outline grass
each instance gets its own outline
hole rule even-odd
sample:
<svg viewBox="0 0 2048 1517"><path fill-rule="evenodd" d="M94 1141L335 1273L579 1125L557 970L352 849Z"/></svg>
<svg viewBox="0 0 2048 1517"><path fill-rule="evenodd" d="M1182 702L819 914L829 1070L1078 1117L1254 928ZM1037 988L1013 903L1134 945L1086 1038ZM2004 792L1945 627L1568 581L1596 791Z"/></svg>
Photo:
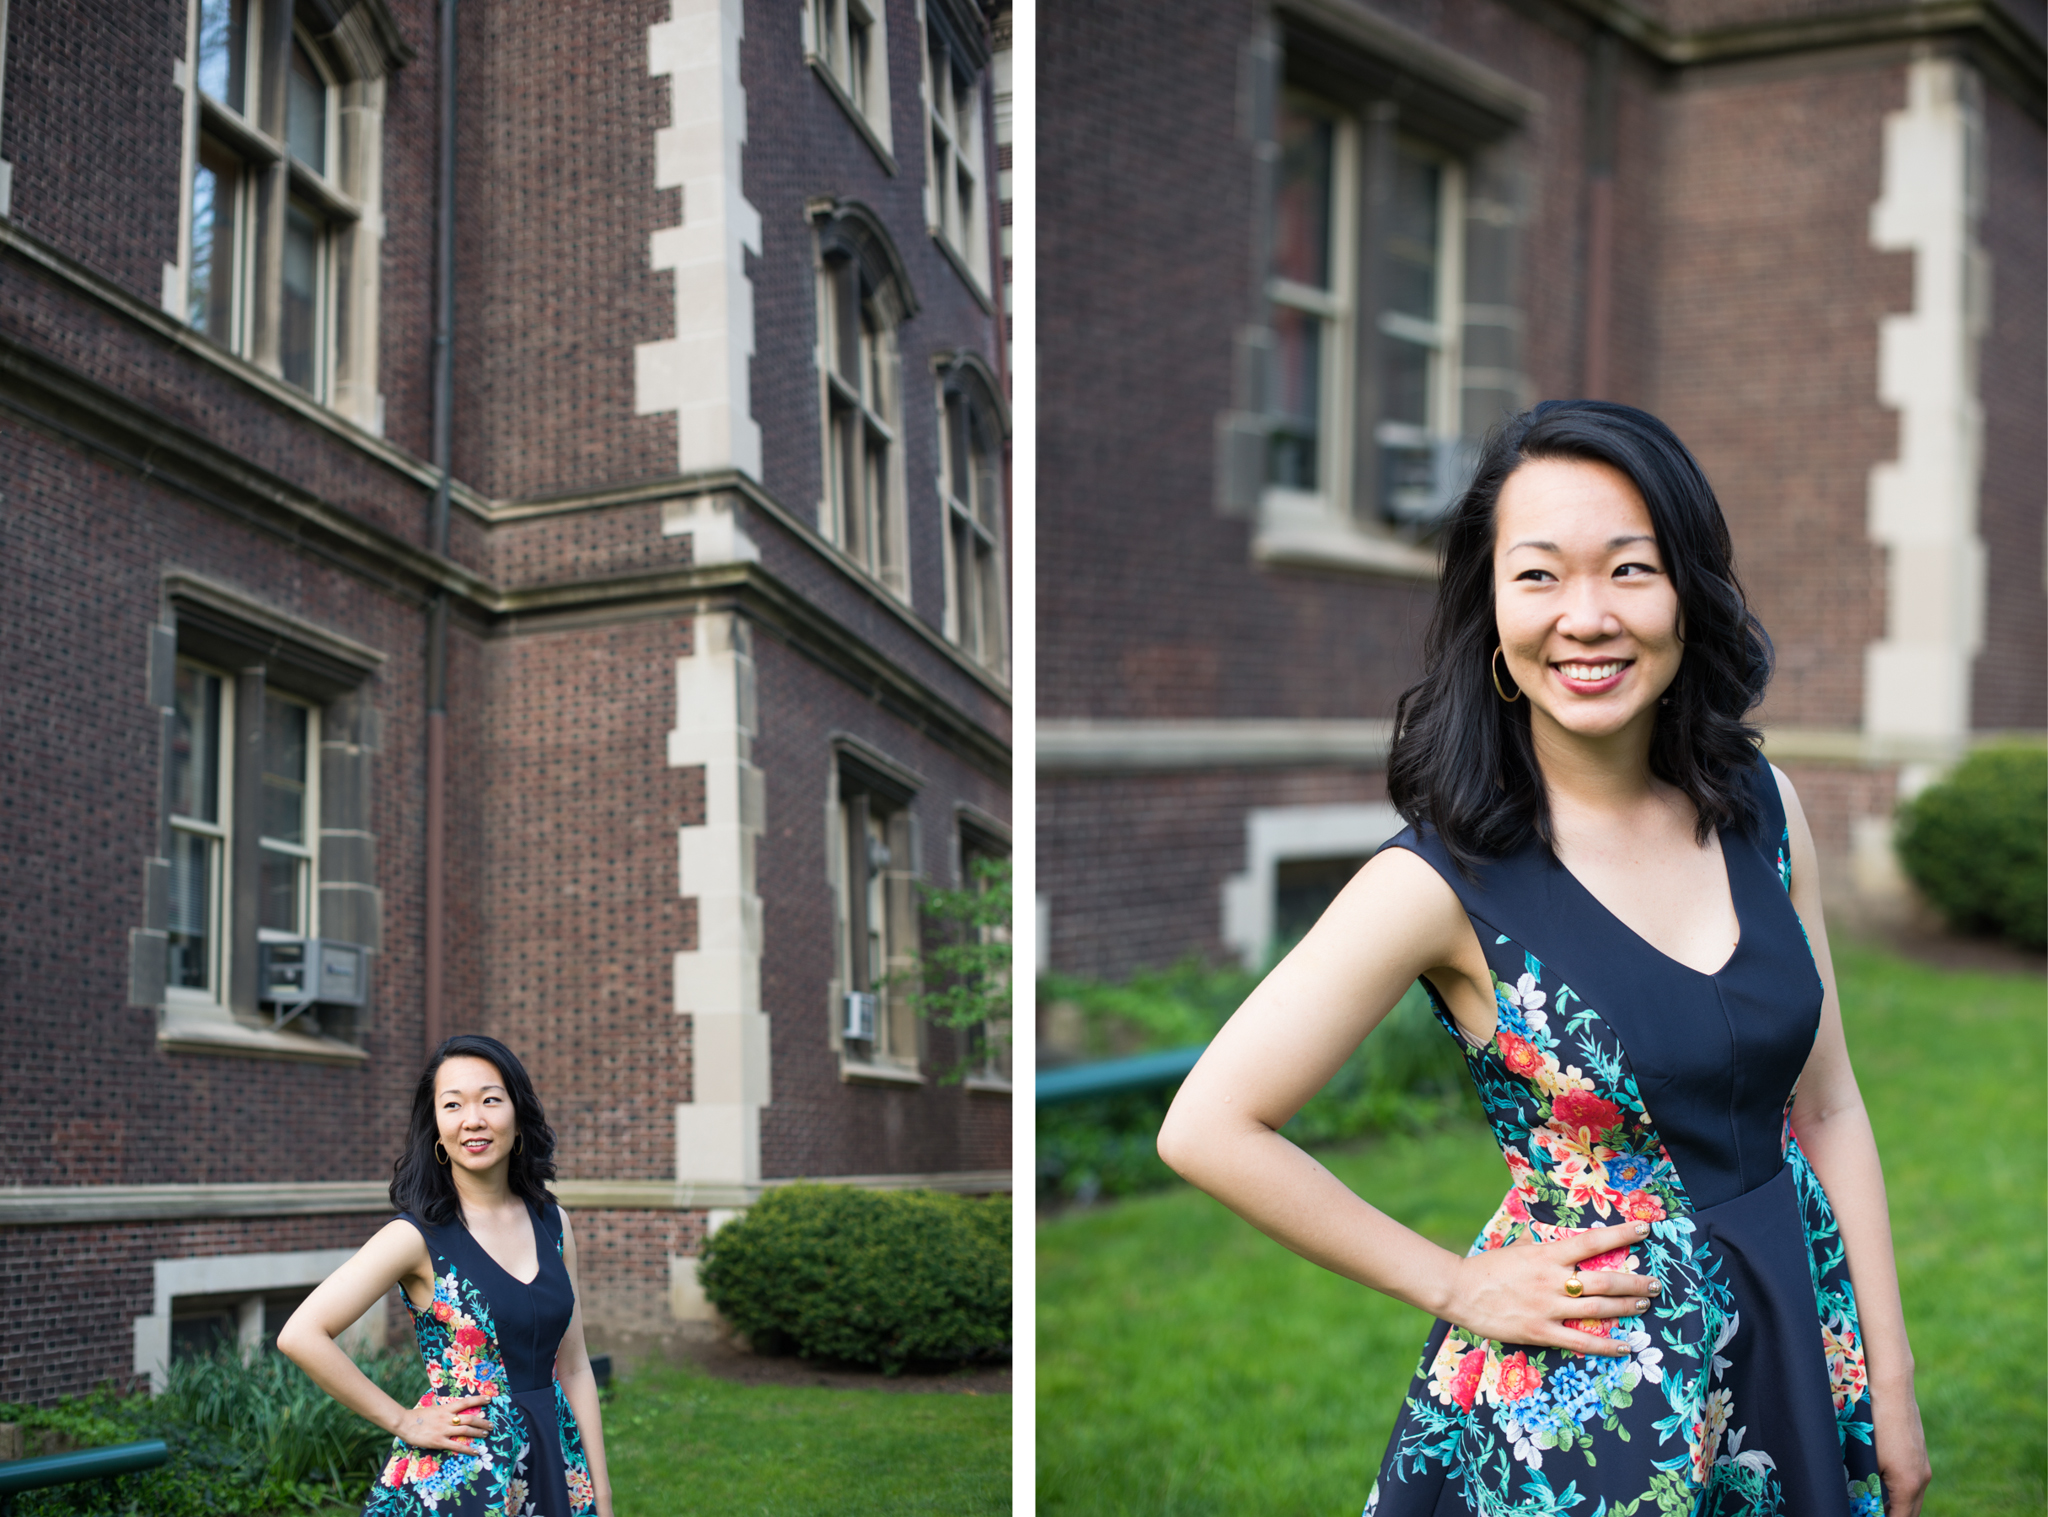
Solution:
<svg viewBox="0 0 2048 1517"><path fill-rule="evenodd" d="M1007 1397L734 1385L684 1367L650 1366L616 1384L605 1405L604 1424L616 1512L637 1517L713 1512L739 1517L940 1513L956 1517L1010 1512L1011 1400Z"/></svg>
<svg viewBox="0 0 2048 1517"><path fill-rule="evenodd" d="M1357 1513L1369 1489L1428 1324L1421 1313L1317 1269L1268 1241L1204 1196L1182 1187L1043 1224L1038 1243L1038 1507L1047 1514ZM2043 1088L2048 1079L2048 994L2037 977L1944 973L1847 947L1837 952L1850 1044L1886 1165L1902 1280L1936 1482L1924 1509L1929 1517L2033 1517L2044 1509L2048 1341ZM1321 1155L1344 1182L1427 1236L1463 1251L1506 1187L1505 1170L1483 1129L1461 1126Z"/></svg>

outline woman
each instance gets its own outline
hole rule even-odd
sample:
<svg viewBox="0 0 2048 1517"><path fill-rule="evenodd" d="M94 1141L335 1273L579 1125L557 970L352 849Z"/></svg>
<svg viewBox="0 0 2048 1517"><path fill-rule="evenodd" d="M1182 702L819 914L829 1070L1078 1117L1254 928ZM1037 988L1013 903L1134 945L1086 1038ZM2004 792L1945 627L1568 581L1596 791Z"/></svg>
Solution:
<svg viewBox="0 0 2048 1517"><path fill-rule="evenodd" d="M401 1213L309 1296L278 1335L277 1346L333 1397L394 1435L393 1450L365 1509L376 1517L433 1512L439 1517L534 1517L611 1516L596 1382L589 1363L577 1301L575 1241L567 1218L543 1186L553 1175L554 1140L531 1082L516 1056L495 1038L451 1037L437 1049L416 1087L406 1149L395 1164L390 1198ZM334 1339L397 1285L402 1289L425 1360L431 1389L414 1408L400 1407L355 1366Z"/></svg>
<svg viewBox="0 0 2048 1517"><path fill-rule="evenodd" d="M1166 1162L1298 1254L1436 1315L1366 1513L1753 1514L1914 1517L1929 1479L1877 1153L1847 1056L1824 927L1814 845L1791 783L1762 760L1746 718L1769 679L1770 645L1742 599L1718 502L1688 450L1654 417L1619 404L1547 402L1502 427L1443 531L1443 578L1420 681L1402 699L1388 788L1410 825L1358 873L1311 932L1239 1009L1183 1084L1158 1138ZM1373 1209L1278 1132L1417 979L1466 1057L1514 1185L1463 1260Z"/></svg>

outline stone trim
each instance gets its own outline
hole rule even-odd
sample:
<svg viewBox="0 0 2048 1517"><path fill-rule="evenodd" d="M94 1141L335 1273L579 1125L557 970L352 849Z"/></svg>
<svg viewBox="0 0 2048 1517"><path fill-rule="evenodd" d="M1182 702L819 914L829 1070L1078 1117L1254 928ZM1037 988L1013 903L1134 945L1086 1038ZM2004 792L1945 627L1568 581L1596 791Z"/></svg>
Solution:
<svg viewBox="0 0 2048 1517"><path fill-rule="evenodd" d="M1042 720L1037 724L1036 761L1040 772L1250 767L1383 766L1392 739L1393 723L1386 720L1301 720L1129 721L1083 720Z"/></svg>
<svg viewBox="0 0 2048 1517"><path fill-rule="evenodd" d="M390 1214L388 1182L377 1181L0 1187L0 1227L54 1226L276 1216ZM769 1178L740 1187L660 1180L560 1180L549 1187L561 1205L572 1210L685 1210L750 1203L767 1191L796 1183L832 1184L877 1190L929 1189L970 1194L1011 1192L1013 1175L1007 1170Z"/></svg>

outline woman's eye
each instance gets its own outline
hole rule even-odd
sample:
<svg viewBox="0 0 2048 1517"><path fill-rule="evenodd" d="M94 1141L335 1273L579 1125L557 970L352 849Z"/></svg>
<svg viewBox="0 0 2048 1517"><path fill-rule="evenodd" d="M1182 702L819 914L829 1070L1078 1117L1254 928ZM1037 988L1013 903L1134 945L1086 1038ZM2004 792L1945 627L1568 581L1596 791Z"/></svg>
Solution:
<svg viewBox="0 0 2048 1517"><path fill-rule="evenodd" d="M1641 563L1630 563L1619 566L1615 572L1616 577L1639 577L1645 575L1654 575L1660 572L1655 566Z"/></svg>
<svg viewBox="0 0 2048 1517"><path fill-rule="evenodd" d="M1516 577L1517 581L1541 582L1549 580L1553 577L1547 570L1531 568L1521 571Z"/></svg>

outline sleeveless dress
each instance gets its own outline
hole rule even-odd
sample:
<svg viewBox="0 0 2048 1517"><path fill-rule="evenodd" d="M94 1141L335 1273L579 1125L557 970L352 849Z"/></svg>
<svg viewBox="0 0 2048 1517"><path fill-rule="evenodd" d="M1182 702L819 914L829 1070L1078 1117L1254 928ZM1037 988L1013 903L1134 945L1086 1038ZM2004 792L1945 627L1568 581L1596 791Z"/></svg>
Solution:
<svg viewBox="0 0 2048 1517"><path fill-rule="evenodd" d="M1627 1342L1627 1358L1487 1341L1442 1320L1434 1323L1365 1509L1366 1517L1481 1513L1509 1517L1883 1517L1870 1402L1855 1301L1833 1210L1790 1130L1793 1089L1818 1033L1823 987L1792 904L1784 810L1769 768L1760 762L1750 778L1773 849L1728 828L1719 837L1741 934L1725 966L1706 975L1662 955L1606 910L1539 840L1465 879L1431 830L1411 827L1391 841L1428 861L1461 898L1492 971L1499 1026L1490 1044L1474 1047L1424 980L1436 1016L1458 1039L1514 1183L1470 1252L1641 1220L1652 1230L1639 1244L1585 1261L1583 1269L1640 1273L1663 1283L1646 1315L1574 1324Z"/></svg>
<svg viewBox="0 0 2048 1517"><path fill-rule="evenodd" d="M400 1215L424 1236L434 1265L434 1298L428 1310L419 1310L402 1290L427 1368L430 1389L419 1403L486 1394L490 1432L478 1434L476 1454L414 1448L397 1440L364 1509L367 1517L575 1517L595 1511L594 1491L575 1417L555 1373L555 1356L576 1304L563 1256L560 1211L528 1204L540 1267L532 1283L518 1281L497 1264L459 1221L438 1228L407 1212Z"/></svg>

